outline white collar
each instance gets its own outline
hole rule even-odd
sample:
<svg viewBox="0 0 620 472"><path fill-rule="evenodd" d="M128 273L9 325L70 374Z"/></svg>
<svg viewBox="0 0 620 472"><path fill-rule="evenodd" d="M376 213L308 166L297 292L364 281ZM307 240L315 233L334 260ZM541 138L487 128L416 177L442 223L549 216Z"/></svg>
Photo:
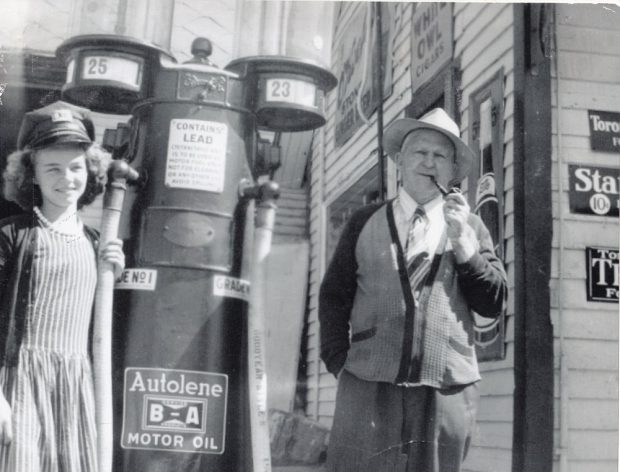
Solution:
<svg viewBox="0 0 620 472"><path fill-rule="evenodd" d="M415 211L419 205L404 189L403 187L399 187L398 198L399 202L407 220L412 218ZM430 220L432 213L433 217L439 211L441 211L443 201L443 197L439 194L437 197L422 205L422 206Z"/></svg>

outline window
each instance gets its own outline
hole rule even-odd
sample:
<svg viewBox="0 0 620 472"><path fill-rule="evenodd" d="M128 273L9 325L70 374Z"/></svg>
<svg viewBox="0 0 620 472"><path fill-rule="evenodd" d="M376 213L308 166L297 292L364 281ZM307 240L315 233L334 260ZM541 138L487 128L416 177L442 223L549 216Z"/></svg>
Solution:
<svg viewBox="0 0 620 472"><path fill-rule="evenodd" d="M499 70L489 81L469 96L469 146L475 151L477 158L473 163L468 179L470 190L468 194L469 203L474 212L479 215L489 230L495 246L495 252L502 260L504 255L504 172L503 139L504 104L503 100L504 86L504 70ZM475 338L479 360L488 360L503 359L505 352L504 334L505 314L493 321L476 316Z"/></svg>

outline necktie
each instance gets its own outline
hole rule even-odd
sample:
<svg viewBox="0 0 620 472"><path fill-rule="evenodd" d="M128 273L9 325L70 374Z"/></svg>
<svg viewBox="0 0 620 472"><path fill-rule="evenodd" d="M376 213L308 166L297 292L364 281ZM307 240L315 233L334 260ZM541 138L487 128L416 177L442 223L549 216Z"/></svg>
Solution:
<svg viewBox="0 0 620 472"><path fill-rule="evenodd" d="M420 291L430 267L430 262L427 244L425 235L428 223L424 210L422 206L418 206L415 211L409 228L407 243L407 267L410 284L416 305L418 301Z"/></svg>

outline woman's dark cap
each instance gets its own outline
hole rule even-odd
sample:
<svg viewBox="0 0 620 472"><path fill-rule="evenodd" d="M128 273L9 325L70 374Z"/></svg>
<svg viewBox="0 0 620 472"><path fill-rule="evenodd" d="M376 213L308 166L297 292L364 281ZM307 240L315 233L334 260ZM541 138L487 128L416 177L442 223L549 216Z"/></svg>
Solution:
<svg viewBox="0 0 620 472"><path fill-rule="evenodd" d="M57 101L45 107L26 113L23 119L18 136L17 145L18 151L25 148L36 149L52 145L73 143L78 144L93 144L95 137L94 126L88 109L80 107L61 101Z"/></svg>

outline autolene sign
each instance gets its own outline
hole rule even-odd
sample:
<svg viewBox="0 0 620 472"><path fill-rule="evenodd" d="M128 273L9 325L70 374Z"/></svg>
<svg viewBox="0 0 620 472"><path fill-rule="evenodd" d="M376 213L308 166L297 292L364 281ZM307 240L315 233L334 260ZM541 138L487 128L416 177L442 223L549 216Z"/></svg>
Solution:
<svg viewBox="0 0 620 472"><path fill-rule="evenodd" d="M214 454L222 454L224 450L228 384L228 377L224 374L184 370L151 368L136 368L130 367L125 370L124 393L124 410L122 439L121 444L123 448Z"/></svg>

